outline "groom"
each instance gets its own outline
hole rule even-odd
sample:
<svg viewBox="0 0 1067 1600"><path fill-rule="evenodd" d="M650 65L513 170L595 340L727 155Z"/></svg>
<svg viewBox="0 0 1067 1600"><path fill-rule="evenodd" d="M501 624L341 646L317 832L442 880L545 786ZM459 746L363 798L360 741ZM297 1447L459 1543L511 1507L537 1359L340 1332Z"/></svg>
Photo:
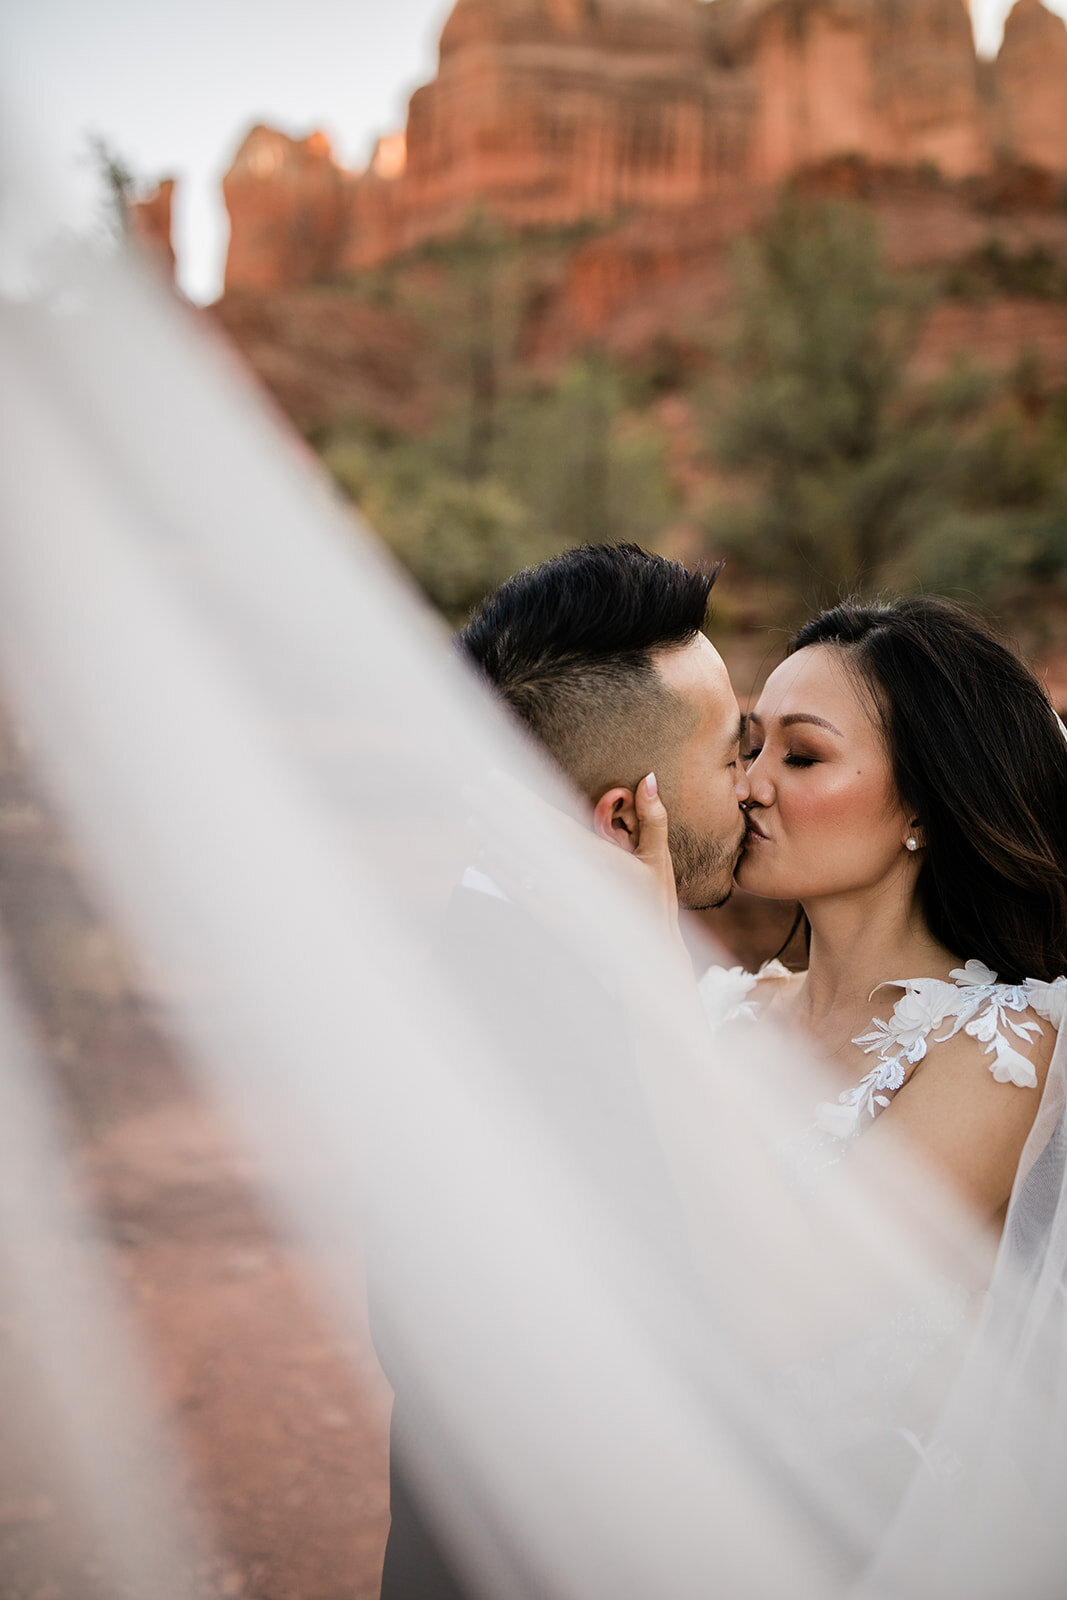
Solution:
<svg viewBox="0 0 1067 1600"><path fill-rule="evenodd" d="M680 564L628 544L579 547L515 576L489 597L460 634L460 647L588 800L596 834L629 853L639 842L633 791L643 776L653 770L669 817L670 847L680 903L693 910L720 906L729 896L745 829L740 803L748 798L747 781L739 759L740 713L725 664L702 631L716 572L691 572Z"/></svg>
<svg viewBox="0 0 1067 1600"><path fill-rule="evenodd" d="M643 776L654 770L669 816L669 839L680 902L696 910L727 900L745 829L740 804L748 789L739 760L740 714L725 666L702 632L715 574L697 573L631 545L576 548L512 578L487 600L458 637L461 650L587 799L593 829L611 846L633 853L640 842L634 791ZM677 1235L669 1193L644 1138L628 1038L615 1002L592 987L567 949L547 938L486 879L486 891L458 890L438 957L441 974L477 1017L523 1019L500 1043L500 1061L519 1071L533 1101L555 1125L577 1137L576 1157L616 1195L626 1189L617 1168L634 1175L633 1189L650 1203L630 1220L636 1229L647 1225L653 1248L670 1252ZM382 1600L465 1600L468 1592L451 1553L427 1520L409 1474L426 1421L404 1373L389 1361L386 1342L382 1359L396 1391L391 1439L391 1525L381 1591ZM600 1138L606 1105L612 1107L616 1138Z"/></svg>

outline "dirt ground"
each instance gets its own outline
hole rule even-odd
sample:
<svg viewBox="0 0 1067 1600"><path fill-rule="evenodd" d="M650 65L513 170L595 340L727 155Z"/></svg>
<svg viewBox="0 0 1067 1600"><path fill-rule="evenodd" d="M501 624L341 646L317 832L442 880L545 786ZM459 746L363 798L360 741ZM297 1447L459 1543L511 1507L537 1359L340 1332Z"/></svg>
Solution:
<svg viewBox="0 0 1067 1600"><path fill-rule="evenodd" d="M102 1237L177 1443L183 1495L207 1537L193 1568L192 1592L208 1600L367 1600L376 1595L388 1522L387 1465L388 1391L360 1328L342 1334L320 1306L299 1252L279 1236L257 1201L248 1163L217 1117L181 1076L146 1001L137 995L116 945L85 900L59 833L30 790L16 745L8 734L0 739L0 897L7 954L66 1115L82 1172L88 1213L98 1216ZM0 1593L4 1600L113 1600L90 1545L78 1532L67 1485L35 1415L20 1432L28 1371L19 1308L0 1286Z"/></svg>

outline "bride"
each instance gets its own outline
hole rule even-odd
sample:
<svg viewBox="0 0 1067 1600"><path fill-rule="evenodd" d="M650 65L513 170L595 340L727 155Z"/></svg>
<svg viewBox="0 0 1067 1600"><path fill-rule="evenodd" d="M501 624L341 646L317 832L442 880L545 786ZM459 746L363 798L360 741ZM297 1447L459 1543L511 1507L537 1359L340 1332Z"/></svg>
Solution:
<svg viewBox="0 0 1067 1600"><path fill-rule="evenodd" d="M1012 1514L1040 1529L1040 1426L996 1418L1001 1386L988 1372L1024 1373L1038 1349L1054 1360L1063 1338L1062 1320L1046 1313L1062 1299L1056 1241L1062 1238L1064 1051L1059 1033L1067 1006L1067 740L1034 675L978 621L947 601L919 598L878 605L841 604L802 626L747 719L748 830L736 882L752 895L798 902L809 951L805 970L792 973L776 958L753 973L713 966L699 983L705 1009L716 1030L773 1017L811 1036L837 1090L778 1149L781 1172L803 1206L823 1198L833 1170L851 1174L913 1155L987 1240L969 1262L932 1277L921 1296L871 1303L869 1318L780 1367L775 1393L817 1456L844 1465L897 1520L897 1536L883 1542L883 1580L902 1551L928 1550L934 1562L945 1476L993 1474L1012 1483ZM654 867L669 905L670 885L661 804L642 784L638 799L655 839ZM994 1420L980 1445L973 1430L983 1410ZM800 1270L818 1274L818 1245ZM963 1543L984 1548L972 1527ZM874 1249L885 1233L875 1217Z"/></svg>
<svg viewBox="0 0 1067 1600"><path fill-rule="evenodd" d="M839 1098L818 1108L810 1152L817 1168L836 1162L864 1132L874 1141L906 1138L983 1219L1001 1228L1024 1147L1035 1123L1067 995L1067 742L1038 680L984 626L947 601L919 597L884 605L840 605L802 626L747 719L748 830L736 880L749 894L798 902L809 946L807 967L795 974L773 959L754 974L711 968L700 988L714 1022L768 1012L802 1024L840 1080Z"/></svg>

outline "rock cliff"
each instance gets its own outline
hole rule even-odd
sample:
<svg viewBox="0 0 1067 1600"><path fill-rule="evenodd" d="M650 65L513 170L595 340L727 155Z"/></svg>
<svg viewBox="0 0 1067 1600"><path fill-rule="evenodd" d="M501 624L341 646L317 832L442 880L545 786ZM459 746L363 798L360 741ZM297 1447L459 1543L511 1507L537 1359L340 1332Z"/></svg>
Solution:
<svg viewBox="0 0 1067 1600"><path fill-rule="evenodd" d="M1067 166L1067 27L1062 19L1047 10L1038 0L1018 0L1006 21L1002 46L996 62L996 138L998 146L1019 161L1057 172Z"/></svg>
<svg viewBox="0 0 1067 1600"><path fill-rule="evenodd" d="M344 201L349 184L343 171L335 164L326 136L317 132L299 141L259 124L247 135L223 181L223 193L232 224L225 276L225 289L265 290L327 277L336 272L346 221Z"/></svg>
<svg viewBox="0 0 1067 1600"><path fill-rule="evenodd" d="M152 190L130 204L128 212L128 224L131 235L153 263L169 281L173 282L175 274L175 253L172 240L172 206L176 180L165 177Z"/></svg>
<svg viewBox="0 0 1067 1600"><path fill-rule="evenodd" d="M366 172L351 176L338 168L321 133L299 142L262 126L250 132L223 184L232 227L226 289L259 289L293 285L375 265L429 240L454 234L480 208L514 227L557 227L601 219L722 207L810 166L849 154L883 166L934 167L951 179L982 175L1005 159L1067 175L1067 29L1036 0L1017 0L996 66L980 71L963 0L581 0L458 0L442 32L437 77L412 96L405 132L382 140Z"/></svg>
<svg viewBox="0 0 1067 1600"><path fill-rule="evenodd" d="M755 86L753 179L773 182L799 169L844 154L860 154L872 162L911 166L930 163L952 178L981 171L989 164L990 150L970 22L961 0L774 0L740 18L743 49Z"/></svg>

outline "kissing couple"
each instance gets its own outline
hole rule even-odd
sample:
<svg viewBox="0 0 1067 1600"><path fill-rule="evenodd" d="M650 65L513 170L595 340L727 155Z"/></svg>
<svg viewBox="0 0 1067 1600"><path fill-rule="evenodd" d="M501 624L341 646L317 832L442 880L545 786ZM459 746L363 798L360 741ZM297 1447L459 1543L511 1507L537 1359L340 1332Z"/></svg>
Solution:
<svg viewBox="0 0 1067 1600"><path fill-rule="evenodd" d="M698 978L703 1011L711 1028L751 1025L768 1012L809 1037L837 1092L816 1106L793 1155L797 1188L808 1194L857 1142L909 1145L994 1236L1000 1231L1043 1096L1067 1003L1067 739L1034 673L983 623L952 603L930 598L835 606L802 626L745 717L724 663L704 632L714 577L629 545L581 547L513 577L487 599L459 635L459 649L585 800L589 825L605 846L634 857L676 937L678 906L698 911L725 904L735 883L752 895L797 903L808 945L805 969L791 972L772 953L756 973L716 966ZM522 995L496 1013L523 1017L523 1037L506 1049L529 1053L528 1072L550 1113L554 1102L591 1129L634 1088L626 1070L596 1083L582 1070L593 1058L626 1061L627 1043L601 1048L620 1026L617 1006L576 1006L598 1041L559 1038ZM460 989L483 983L488 1014L516 968L538 972L544 993L560 997L582 981L547 941L518 960L505 892L484 872L467 875L442 959ZM399 1389L393 1423L392 1526L382 1587L383 1600L464 1593L424 1524L404 1479L405 1435L418 1418ZM644 1153L621 1150L617 1159L636 1168Z"/></svg>
<svg viewBox="0 0 1067 1600"><path fill-rule="evenodd" d="M506 581L462 630L459 645L587 800L592 828L604 842L643 861L667 910L721 907L736 884L757 897L797 902L808 945L805 971L791 972L771 958L755 973L712 967L700 984L712 1024L772 1011L799 1026L840 1080L840 1099L816 1113L823 1160L831 1160L885 1117L878 1137L907 1137L986 1222L1002 1225L1019 1159L1035 1118L1067 995L1067 739L1035 674L983 623L947 600L921 597L880 604L839 604L800 627L749 713L743 717L725 664L703 631L715 572L697 572L631 545L576 548ZM885 1018L889 987L900 995Z"/></svg>

